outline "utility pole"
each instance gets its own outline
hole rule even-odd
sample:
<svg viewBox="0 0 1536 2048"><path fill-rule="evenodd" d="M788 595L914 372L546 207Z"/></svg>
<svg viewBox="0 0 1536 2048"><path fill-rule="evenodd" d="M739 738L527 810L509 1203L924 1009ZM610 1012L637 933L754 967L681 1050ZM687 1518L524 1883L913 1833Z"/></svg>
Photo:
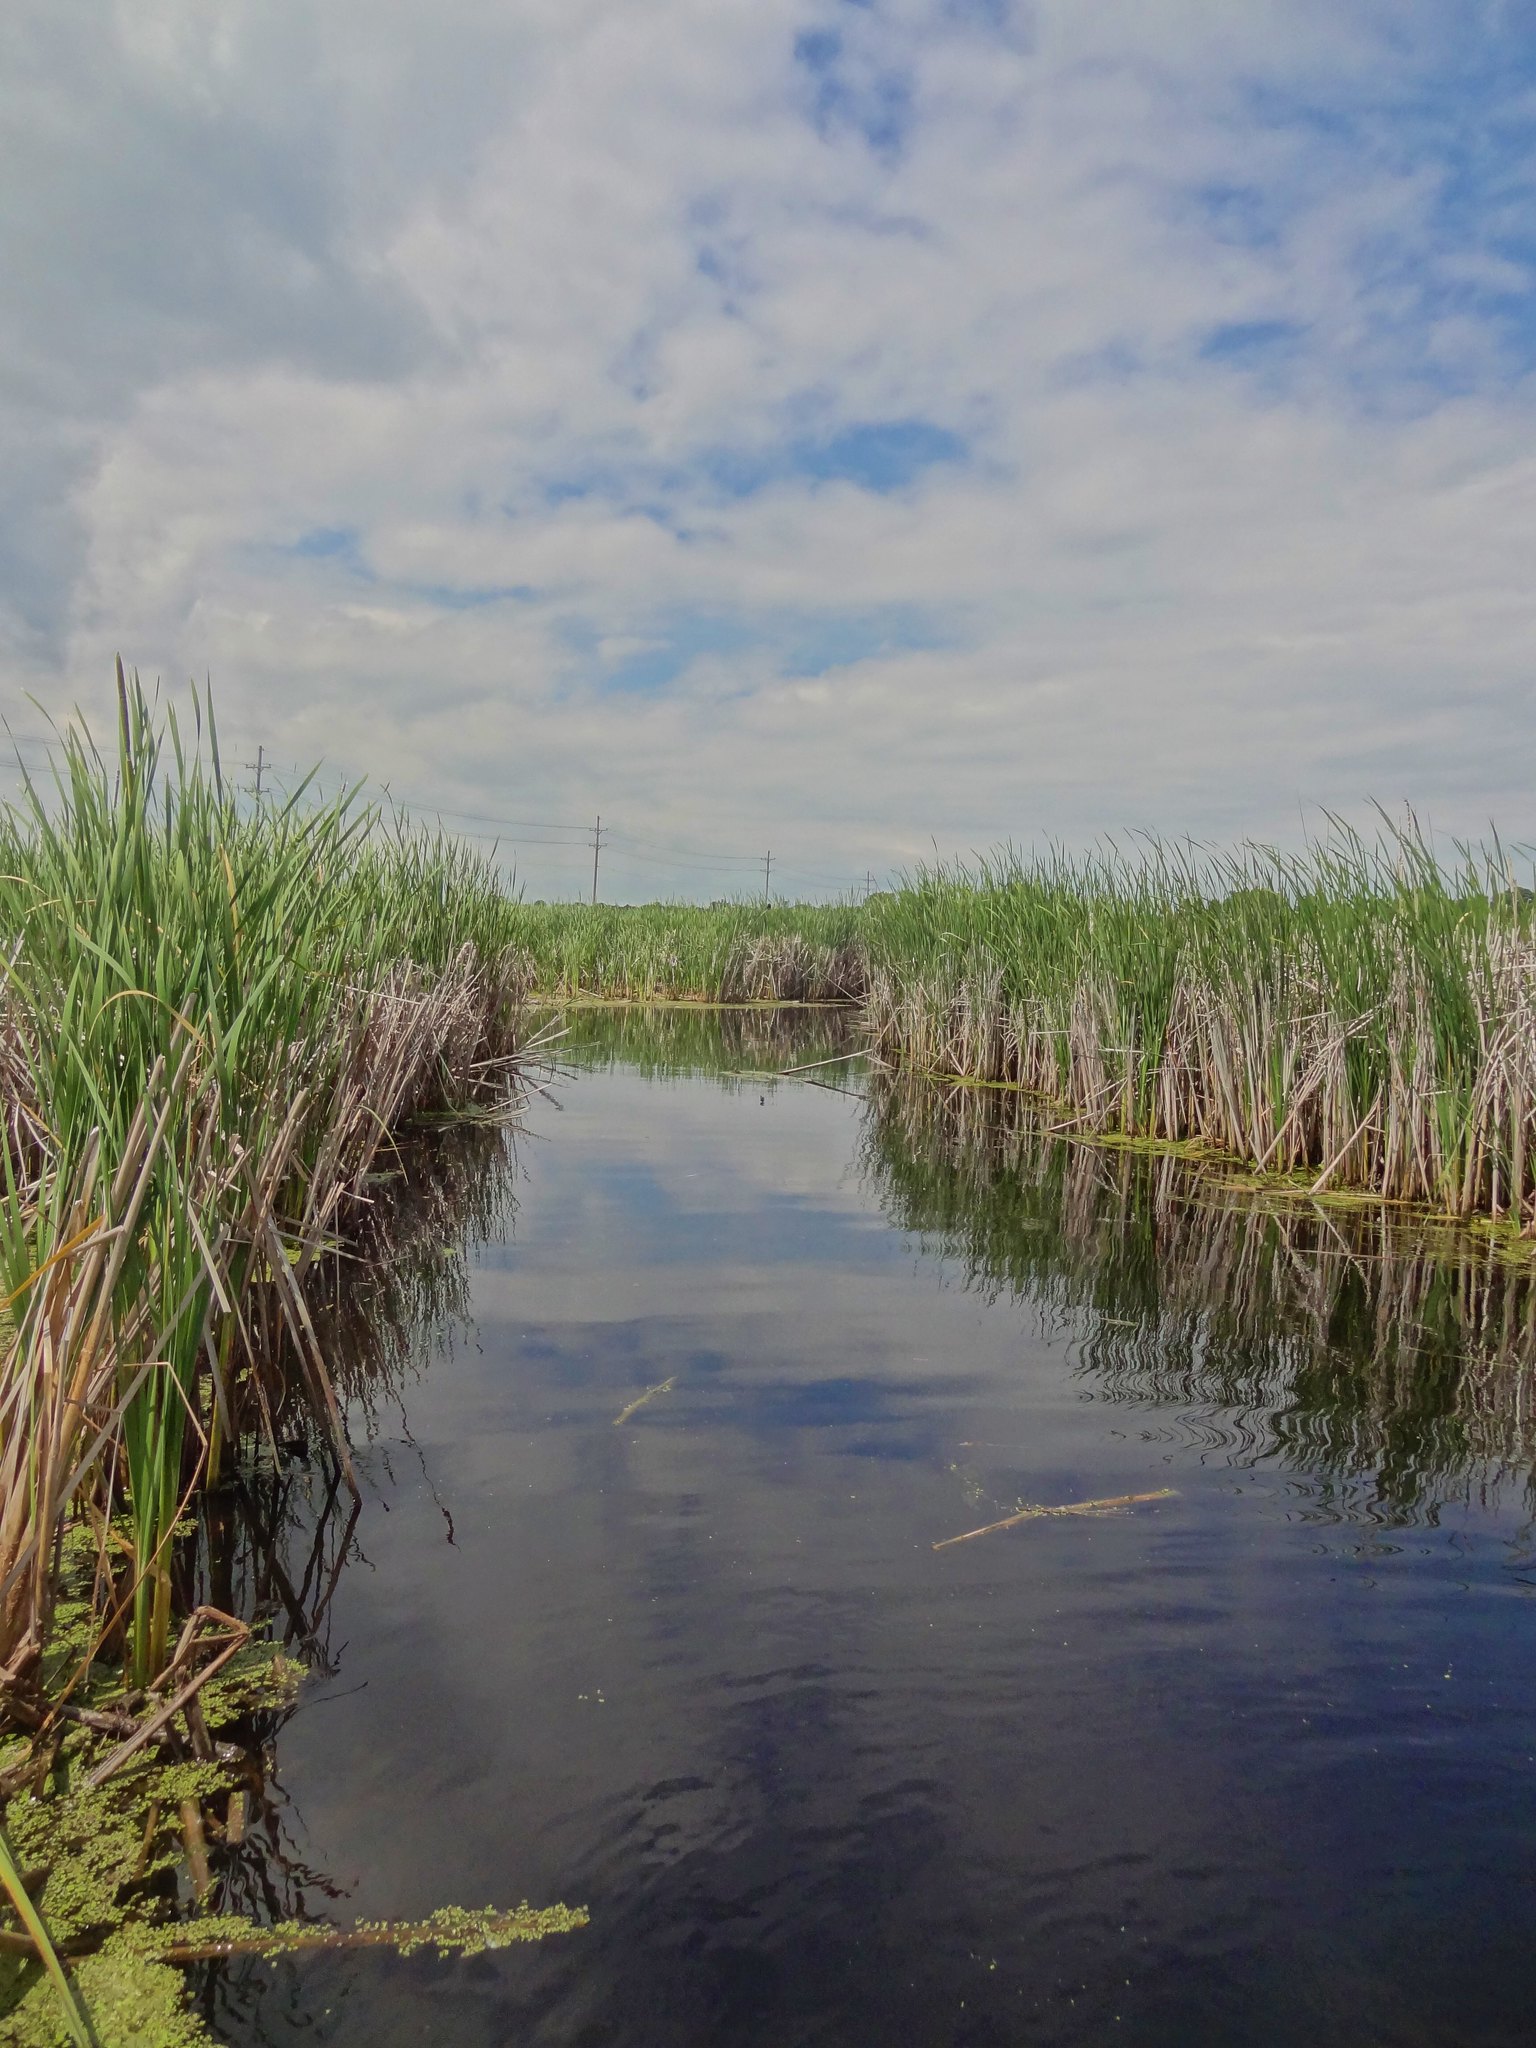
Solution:
<svg viewBox="0 0 1536 2048"><path fill-rule="evenodd" d="M250 763L244 764L249 768L253 769L255 774L255 788L254 793L258 804L263 794L264 760L264 745L258 744L258 757L256 763Z"/></svg>
<svg viewBox="0 0 1536 2048"><path fill-rule="evenodd" d="M597 814L593 839L593 862L592 905L596 906L598 898L599 856L603 837L600 814Z"/></svg>
<svg viewBox="0 0 1536 2048"><path fill-rule="evenodd" d="M873 872L866 870L866 891L865 900L867 901L873 892L874 884Z"/></svg>
<svg viewBox="0 0 1536 2048"><path fill-rule="evenodd" d="M770 884L772 857L771 849L765 855L765 905L771 903Z"/></svg>

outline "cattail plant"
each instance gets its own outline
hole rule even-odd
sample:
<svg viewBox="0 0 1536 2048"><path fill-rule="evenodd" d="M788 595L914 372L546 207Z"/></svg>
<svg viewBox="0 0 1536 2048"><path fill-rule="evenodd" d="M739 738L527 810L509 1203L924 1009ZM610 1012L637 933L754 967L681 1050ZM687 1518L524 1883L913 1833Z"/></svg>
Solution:
<svg viewBox="0 0 1536 2048"><path fill-rule="evenodd" d="M1448 872L1412 821L1372 845L1335 823L1325 841L1294 857L1256 847L1209 860L1154 845L1133 861L1110 855L1029 863L1014 856L923 870L868 915L866 1010L876 1052L913 1070L1010 1085L1058 1105L1081 1132L1200 1142L1260 1169L1442 1208L1455 1215L1492 1214L1529 1226L1536 1217L1536 928L1529 894L1514 887L1501 849L1462 850Z"/></svg>
<svg viewBox="0 0 1536 2048"><path fill-rule="evenodd" d="M132 1673L142 1684L165 1665L172 1617L169 1545L188 1496L263 1411L266 1377L281 1351L296 1359L341 1443L341 1417L306 1300L306 1277L358 1214L378 1151L411 1117L472 1111L500 1102L519 1041L522 966L509 948L508 903L491 866L444 837L384 826L377 809L352 796L317 804L306 787L282 803L249 807L223 777L210 707L195 700L187 731L119 669L116 755L67 733L51 790L27 782L21 802L0 815L0 922L7 968L0 989L0 1077L5 1089L0 1245L0 1667L12 1688L25 1682L46 1629L54 1547L66 1513L91 1516L102 1537L103 1595L126 1609ZM109 1525L126 1516L128 1557L107 1544Z"/></svg>

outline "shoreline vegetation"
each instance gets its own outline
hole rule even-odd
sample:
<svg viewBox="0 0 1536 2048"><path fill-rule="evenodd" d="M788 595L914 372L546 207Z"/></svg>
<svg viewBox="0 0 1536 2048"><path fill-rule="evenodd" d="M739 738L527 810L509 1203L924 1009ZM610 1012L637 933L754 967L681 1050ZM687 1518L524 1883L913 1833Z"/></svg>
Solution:
<svg viewBox="0 0 1536 2048"><path fill-rule="evenodd" d="M704 907L663 904L639 905L517 904L514 918L515 942L524 959L527 984L544 1000L578 1002L702 1003L724 1007L858 1003L867 986L864 907L729 902Z"/></svg>
<svg viewBox="0 0 1536 2048"><path fill-rule="evenodd" d="M1481 1217L1536 1234L1536 904L1501 848L1460 849L1447 869L1412 820L1370 843L1335 821L1326 840L1295 856L1253 846L1216 858L1152 844L1139 855L1029 861L1017 855L917 869L897 890L845 907L522 906L518 921L531 986L549 1000L841 1000L858 1007L872 1059L916 1076L1016 1090L1034 1099L1068 1134L1191 1148L1240 1166L1271 1184L1426 1206L1463 1221Z"/></svg>
<svg viewBox="0 0 1536 2048"><path fill-rule="evenodd" d="M205 2040L178 1987L204 1922L228 1909L220 1886L299 1669L270 1639L269 1618L286 1602L289 1646L316 1639L306 1600L223 1591L210 1510L303 1441L319 1447L330 1501L357 1496L345 1416L368 1407L367 1359L396 1355L416 1301L442 1297L449 1208L487 1203L525 1078L555 1051L562 1007L579 1050L583 1010L662 1006L631 1049L659 1070L704 1052L702 1006L722 1006L745 1075L767 1080L796 1040L784 1010L811 1010L826 1065L862 1050L883 1087L969 1084L1011 1097L1048 1135L1224 1162L1226 1185L1422 1208L1516 1249L1536 1230L1536 910L1498 847L1442 864L1412 824L1370 844L1341 827L1299 857L1250 848L1218 861L1152 845L1138 856L934 865L860 904L529 905L505 888L494 860L435 830L390 822L362 796L252 801L224 776L210 701L194 696L182 722L119 670L116 746L63 734L55 777L0 813L0 1092L0 1891L0 2009L20 2040L89 2040L72 1973L89 1979L99 2039ZM463 1942L566 1931L584 1918L564 1907L462 1923ZM414 1203L432 1246L419 1281L409 1251ZM313 1939L427 1940L420 1927Z"/></svg>
<svg viewBox="0 0 1536 2048"><path fill-rule="evenodd" d="M1154 845L1136 862L1112 857L1031 865L1007 855L972 869L937 866L889 901L869 937L870 979L865 1001L874 1052L907 1069L1011 1085L1064 1112L1066 1131L1200 1146L1277 1180L1302 1175L1311 1194L1334 1188L1530 1227L1536 1217L1536 929L1530 892L1518 887L1502 850L1458 850L1455 870L1446 871L1412 821L1371 844L1335 823L1327 841L1293 857L1257 847L1203 862Z"/></svg>
<svg viewBox="0 0 1536 2048"><path fill-rule="evenodd" d="M410 1133L448 1122L503 1122L517 1107L520 1064L529 1058L522 962L508 944L506 899L493 865L443 835L385 826L359 797L250 805L223 775L210 705L195 698L186 728L118 668L117 745L110 755L65 734L52 788L31 784L0 817L0 915L7 945L0 1009L4 1181L0 1213L0 1879L24 1953L0 1955L0 2007L11 2040L206 2040L181 1988L198 1920L219 1909L219 1853L240 1840L267 1741L299 1670L267 1641L266 1616L234 1613L189 1591L200 1505L301 1430L322 1448L338 1487L356 1492L338 1388L319 1330L340 1269L366 1252ZM563 1911L455 1921L458 1947L581 1925ZM405 1944L435 1940L441 1921L394 1931ZM67 1972L55 1943L91 1954Z"/></svg>
<svg viewBox="0 0 1536 2048"><path fill-rule="evenodd" d="M338 1405L306 1301L309 1275L339 1254L369 1213L371 1180L405 1128L431 1118L502 1115L513 1105L524 1010L520 963L503 942L504 904L491 866L442 837L378 834L376 813L353 801L246 808L222 775L212 719L201 705L190 741L120 674L117 761L67 737L52 804L34 785L0 820L0 915L9 945L0 1009L5 1184L0 1205L0 1686L22 1700L47 1634L60 1518L96 1520L103 1601L133 1684L145 1687L166 1667L172 1632L169 1540L190 1493L219 1477L232 1446L253 1431L271 1436L273 1370L298 1370L347 1463Z"/></svg>

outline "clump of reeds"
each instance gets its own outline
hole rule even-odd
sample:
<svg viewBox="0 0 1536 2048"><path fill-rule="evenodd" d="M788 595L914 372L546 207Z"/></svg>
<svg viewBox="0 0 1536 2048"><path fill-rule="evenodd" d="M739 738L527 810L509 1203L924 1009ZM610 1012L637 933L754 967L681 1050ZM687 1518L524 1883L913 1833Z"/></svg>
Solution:
<svg viewBox="0 0 1536 2048"><path fill-rule="evenodd" d="M733 902L706 906L659 904L632 906L545 904L519 906L516 916L517 939L527 955L529 976L543 994L561 997L591 995L617 999L681 999L721 1003L851 1001L862 996L865 981L860 911L852 906L771 905Z"/></svg>
<svg viewBox="0 0 1536 2048"><path fill-rule="evenodd" d="M67 734L55 782L0 814L0 1084L4 1090L0 1258L0 1687L24 1694L46 1630L57 1540L66 1513L89 1517L101 1535L101 1602L127 1625L130 1673L142 1685L166 1664L172 1614L168 1550L180 1510L240 1431L263 1422L270 1362L286 1344L341 1440L341 1419L306 1297L306 1275L356 1216L381 1149L410 1117L484 1107L501 1098L518 1041L523 969L507 946L507 905L489 866L445 839L383 830L373 808L354 800L246 805L223 777L210 713L200 706L187 734L119 670L116 758ZM127 1511L127 1555L107 1538Z"/></svg>
<svg viewBox="0 0 1536 2048"><path fill-rule="evenodd" d="M1528 1225L1536 1215L1536 927L1529 893L1515 888L1499 848L1478 856L1463 848L1449 873L1411 822L1373 846L1341 828L1299 857L1252 848L1216 862L1153 847L1143 858L1027 863L1008 855L974 867L934 866L870 913L868 1015L877 1051L911 1068L1015 1085L1063 1107L1076 1130L1169 1140L1196 1139L1261 1169L1439 1206L1454 1214L1489 1213Z"/></svg>

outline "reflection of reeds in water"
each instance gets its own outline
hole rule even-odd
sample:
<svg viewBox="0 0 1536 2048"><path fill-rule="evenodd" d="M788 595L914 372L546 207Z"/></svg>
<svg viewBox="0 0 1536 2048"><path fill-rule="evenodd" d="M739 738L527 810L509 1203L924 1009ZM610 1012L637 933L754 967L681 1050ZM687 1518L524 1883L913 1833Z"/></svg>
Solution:
<svg viewBox="0 0 1536 2048"><path fill-rule="evenodd" d="M475 1247L506 1235L514 1198L514 1132L505 1125L480 1123L419 1134L399 1148L396 1173L375 1183L369 1222L347 1256L335 1256L312 1269L307 1288L316 1331L352 1425L372 1433L385 1406L399 1403L403 1430L408 1383L456 1338L471 1314L470 1259ZM177 1606L189 1611L202 1602L267 1628L284 1652L323 1678L340 1675L340 1656L332 1638L332 1599L354 1547L361 1505L349 1489L307 1379L291 1354L275 1361L266 1426L247 1439L221 1487L198 1497L194 1530L179 1547L175 1565ZM346 1889L306 1859L281 1786L265 1766L289 1709L278 1706L253 1716L244 1734L245 1821L238 1842L223 1841L216 1865L219 1910L263 1927L281 1922L326 1925L336 1920ZM194 2005L210 2023L254 2025L275 1995L299 1999L288 2021L310 2013L299 1979L278 1992L266 1961L255 1955L197 1965Z"/></svg>
<svg viewBox="0 0 1536 2048"><path fill-rule="evenodd" d="M375 1434L382 1409L398 1405L403 1428L409 1384L433 1358L449 1350L472 1316L470 1261L476 1247L505 1237L514 1204L516 1136L510 1126L481 1122L420 1134L397 1152L398 1171L377 1187L367 1226L355 1246L312 1270L309 1286L310 1309L335 1389L348 1410L352 1433ZM308 1384L291 1351L279 1356L267 1426L247 1439L228 1492L209 1496L183 1597L190 1606L202 1600L251 1620L274 1616L283 1646L325 1664L322 1623L357 1512Z"/></svg>
<svg viewBox="0 0 1536 2048"><path fill-rule="evenodd" d="M742 1069L753 1078L790 1066L851 1053L863 1044L857 1011L847 1006L731 1010L681 1007L571 1009L563 1015L565 1033L553 1050L585 1068L621 1066L654 1079L702 1075L728 1077Z"/></svg>
<svg viewBox="0 0 1536 2048"><path fill-rule="evenodd" d="M477 1248L505 1237L515 1205L516 1128L504 1122L462 1124L415 1136L397 1152L395 1174L377 1187L373 1210L354 1257L336 1259L327 1266L315 1305L340 1394L365 1413L418 1366L425 1349L442 1348L471 1318L469 1258Z"/></svg>
<svg viewBox="0 0 1536 2048"><path fill-rule="evenodd" d="M899 1225L935 1234L981 1290L1031 1299L1054 1321L1079 1327L1078 1370L1101 1397L1165 1408L1159 1425L1243 1463L1273 1457L1346 1486L1369 1481L1367 1506L1388 1514L1425 1512L1450 1494L1486 1492L1513 1476L1536 1504L1536 1286L1530 1273L1489 1250L1387 1206L1346 1211L1264 1207L1177 1158L1052 1136L1019 1097L881 1081L873 1092L864 1165Z"/></svg>

